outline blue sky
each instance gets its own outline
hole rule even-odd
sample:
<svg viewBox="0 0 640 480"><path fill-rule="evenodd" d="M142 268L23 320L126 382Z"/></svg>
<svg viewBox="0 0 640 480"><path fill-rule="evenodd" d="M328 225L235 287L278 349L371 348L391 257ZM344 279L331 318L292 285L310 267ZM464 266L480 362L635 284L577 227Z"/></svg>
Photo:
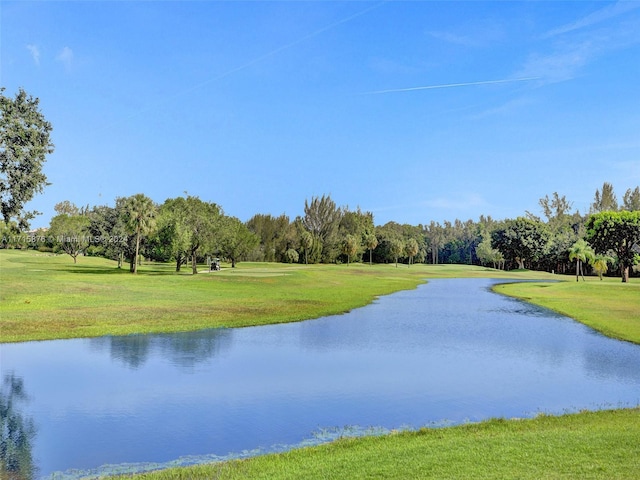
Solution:
<svg viewBox="0 0 640 480"><path fill-rule="evenodd" d="M143 192L158 202L187 193L221 205L226 214L247 220L256 213L302 215L305 200L328 193L338 205L371 211L378 226L391 220L416 225L433 221L477 219L482 213L498 219L541 212L537 200L557 190L584 214L604 180L613 184L619 200L627 189L640 185L640 1L499 1L495 2L367 1L35 1L1 1L0 83L11 96L21 87L41 100L41 110L52 124L55 150L44 167L51 185L28 206L44 212L31 226L47 226L56 203L67 199L79 205L113 205L116 197Z"/></svg>

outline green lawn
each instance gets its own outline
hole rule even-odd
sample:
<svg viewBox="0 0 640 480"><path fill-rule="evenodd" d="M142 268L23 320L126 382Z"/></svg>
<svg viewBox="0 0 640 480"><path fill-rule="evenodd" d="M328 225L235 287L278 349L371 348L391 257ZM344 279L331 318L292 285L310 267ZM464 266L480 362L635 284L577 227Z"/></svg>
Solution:
<svg viewBox="0 0 640 480"><path fill-rule="evenodd" d="M133 476L137 480L183 480L206 479L228 480L343 479L533 479L604 479L637 479L640 471L640 408L582 413L560 416L542 416L527 420L495 420L452 427L405 432L378 437L339 440L329 444L243 460L191 467L170 469Z"/></svg>
<svg viewBox="0 0 640 480"><path fill-rule="evenodd" d="M608 278L602 281L595 277L588 277L586 282L567 281L556 283L525 283L497 285L494 290L501 293L524 299L532 303L546 307L575 319L611 337L636 343L640 343L640 279L633 279L628 283L622 283L619 278Z"/></svg>
<svg viewBox="0 0 640 480"><path fill-rule="evenodd" d="M414 288L426 278L472 276L515 278L549 278L548 274L511 273L476 267L446 265L431 266L421 265L406 266L353 264L348 265L296 265L252 263L240 263L235 270L224 264L221 272L203 273L193 276L188 269L176 275L173 265L159 264L143 265L137 275L129 274L128 269L118 270L114 262L100 258L80 257L77 265L66 255L55 256L32 251L0 250L0 342L4 342L156 332L184 331L215 327L234 327L303 320L347 311L370 303L375 297L400 290Z"/></svg>

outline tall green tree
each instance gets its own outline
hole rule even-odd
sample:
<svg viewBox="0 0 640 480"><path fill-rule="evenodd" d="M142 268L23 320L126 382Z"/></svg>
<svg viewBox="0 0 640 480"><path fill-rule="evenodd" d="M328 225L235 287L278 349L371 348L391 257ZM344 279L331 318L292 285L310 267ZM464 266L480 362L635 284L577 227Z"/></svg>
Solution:
<svg viewBox="0 0 640 480"><path fill-rule="evenodd" d="M414 257L418 254L419 250L419 244L415 238L409 238L405 245L405 252L408 258L408 263L409 267L412 264Z"/></svg>
<svg viewBox="0 0 640 480"><path fill-rule="evenodd" d="M350 263L350 259L357 254L360 247L360 243L357 237L351 234L347 234L343 240L342 245L342 253L346 255L347 259L347 265L351 264Z"/></svg>
<svg viewBox="0 0 640 480"><path fill-rule="evenodd" d="M442 225L437 222L431 221L429 225L425 227L424 235L428 241L431 254L431 263L436 264L440 263L439 252L440 254L440 248L446 243L446 234Z"/></svg>
<svg viewBox="0 0 640 480"><path fill-rule="evenodd" d="M618 204L613 185L607 182L603 182L602 191L597 189L594 196L594 201L591 205L590 213L597 213L607 211L618 211Z"/></svg>
<svg viewBox="0 0 640 480"><path fill-rule="evenodd" d="M129 235L125 220L125 209L126 197L120 197L116 199L115 207L111 207L107 205L99 206L95 206L88 214L90 221L89 229L90 235L95 242L92 246L95 253L117 261L118 268L122 268L123 261L125 256L133 258L135 250L135 238Z"/></svg>
<svg viewBox="0 0 640 480"><path fill-rule="evenodd" d="M259 238L248 229L248 227L237 218L224 216L221 220L220 235L216 242L218 251L222 256L231 260L232 264L233 269L239 260L250 252L259 242Z"/></svg>
<svg viewBox="0 0 640 480"><path fill-rule="evenodd" d="M485 237L476 247L476 255L477 257L483 265L492 264L492 268L498 268L504 260L503 256L498 250L491 247L491 240L488 235L486 239Z"/></svg>
<svg viewBox="0 0 640 480"><path fill-rule="evenodd" d="M359 261L365 249L365 239L369 233L375 231L375 227L373 221L373 214L370 212L364 212L359 208L354 211L349 210L349 208L345 207L339 224L338 235L340 239L343 249L342 253L346 255L344 251L344 246L348 236L355 237L351 242L355 242L356 246L350 255L349 260Z"/></svg>
<svg viewBox="0 0 640 480"><path fill-rule="evenodd" d="M184 203L185 209L184 216L185 227L187 231L188 244L187 251L191 258L192 266L192 273L197 275L197 260L199 253L203 250L208 250L204 253L212 253L215 248L215 243L218 241L222 226L222 221L224 214L221 208L215 203L204 201L195 196L187 196Z"/></svg>
<svg viewBox="0 0 640 480"><path fill-rule="evenodd" d="M49 235L53 238L55 244L72 258L75 264L77 262L77 258L89 245L89 239L91 238L89 234L90 220L88 216L79 214L74 215L64 213L54 216L50 223Z"/></svg>
<svg viewBox="0 0 640 480"><path fill-rule="evenodd" d="M389 243L389 251L391 255L394 258L396 269L398 265L398 260L400 256L404 253L404 245L401 239L397 238L393 238Z"/></svg>
<svg viewBox="0 0 640 480"><path fill-rule="evenodd" d="M622 211L618 212L604 211L590 216L587 222L587 239L594 248L596 253L605 254L610 250L616 253L620 267L622 282L629 282L629 269L635 264L636 258L635 248L640 247L640 211Z"/></svg>
<svg viewBox="0 0 640 480"><path fill-rule="evenodd" d="M375 250L376 263L388 263L393 262L404 253L404 243L402 225L395 222L388 222L381 226L377 226L375 230L378 241L378 245ZM396 256L392 251L392 244L395 240L401 246L400 251Z"/></svg>
<svg viewBox="0 0 640 480"><path fill-rule="evenodd" d="M283 214L277 217L267 214L255 214L246 224L250 231L257 235L260 241L255 255L253 255L255 260L271 262L284 260L289 261L285 257L285 253L291 246L291 239L287 236L290 232L289 228L290 222L288 216Z"/></svg>
<svg viewBox="0 0 640 480"><path fill-rule="evenodd" d="M300 239L301 245L304 251L305 257L305 264L308 264L308 258L309 254L312 250L314 245L314 237L312 233L307 230L303 230L300 234Z"/></svg>
<svg viewBox="0 0 640 480"><path fill-rule="evenodd" d="M571 246L569 253L569 258L571 261L576 260L576 281L579 281L579 274L582 278L585 281L583 269L583 264L587 262L592 262L595 256L594 252L590 245L584 240L580 239Z"/></svg>
<svg viewBox="0 0 640 480"><path fill-rule="evenodd" d="M39 109L39 99L29 95L21 88L13 99L4 95L5 88L0 88L0 208L4 222L8 224L13 217L22 230L27 230L29 221L39 213L35 211L28 212L24 211L24 205L38 193L42 192L47 183L46 177L42 170L48 154L53 152L54 146L50 139L52 127Z"/></svg>
<svg viewBox="0 0 640 480"><path fill-rule="evenodd" d="M544 253L549 240L549 233L545 224L537 221L521 217L514 219L505 221L503 226L498 228L491 233L491 246L501 252L506 259L516 263L519 269L524 269L526 262L536 263Z"/></svg>
<svg viewBox="0 0 640 480"><path fill-rule="evenodd" d="M366 235L365 240L365 245L369 251L369 260L370 266L372 263L372 257L373 251L378 245L378 240L375 234L376 233L370 233Z"/></svg>
<svg viewBox="0 0 640 480"><path fill-rule="evenodd" d="M140 244L143 237L148 235L152 231L155 226L156 208L153 200L143 194L139 193L125 199L124 208L124 221L129 233L135 236L135 252L132 263L132 273L137 274L138 259L140 250Z"/></svg>
<svg viewBox="0 0 640 480"><path fill-rule="evenodd" d="M555 191L550 199L548 195L538 201L549 224L556 222L561 223L565 216L569 214L572 207L572 203L566 199L565 195L561 196Z"/></svg>
<svg viewBox="0 0 640 480"><path fill-rule="evenodd" d="M321 197L313 197L310 203L305 199L304 215L302 222L305 228L313 234L315 240L321 245L321 258L322 262L329 263L334 261L339 253L337 234L343 211L338 207L328 194Z"/></svg>
<svg viewBox="0 0 640 480"><path fill-rule="evenodd" d="M640 210L640 187L635 187L633 190L629 188L625 193L623 199L623 204L622 209L630 211L636 211Z"/></svg>
<svg viewBox="0 0 640 480"><path fill-rule="evenodd" d="M183 197L169 198L161 205L158 212L156 237L157 237L158 248L166 250L169 255L176 263L176 272L180 272L182 264L186 262L188 253L190 248L192 235L188 225L189 207L187 203L187 199Z"/></svg>
<svg viewBox="0 0 640 480"><path fill-rule="evenodd" d="M58 214L77 215L83 213L77 206L68 200L63 201L58 203L54 206L54 211Z"/></svg>

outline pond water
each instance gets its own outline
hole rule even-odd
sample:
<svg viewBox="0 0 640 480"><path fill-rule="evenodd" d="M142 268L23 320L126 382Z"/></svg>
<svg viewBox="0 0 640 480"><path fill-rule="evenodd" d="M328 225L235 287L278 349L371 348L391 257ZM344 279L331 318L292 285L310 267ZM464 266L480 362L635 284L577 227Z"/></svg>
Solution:
<svg viewBox="0 0 640 480"><path fill-rule="evenodd" d="M341 435L384 432L393 429L444 425L496 417L521 417L578 410L634 406L640 403L640 347L607 338L570 319L489 291L496 280L478 279L434 280L415 289L380 298L371 305L346 314L297 323L239 329L220 329L189 333L114 337L0 345L2 397L6 415L27 433L21 464L26 478L66 478L101 472L133 471L262 453L326 440Z"/></svg>

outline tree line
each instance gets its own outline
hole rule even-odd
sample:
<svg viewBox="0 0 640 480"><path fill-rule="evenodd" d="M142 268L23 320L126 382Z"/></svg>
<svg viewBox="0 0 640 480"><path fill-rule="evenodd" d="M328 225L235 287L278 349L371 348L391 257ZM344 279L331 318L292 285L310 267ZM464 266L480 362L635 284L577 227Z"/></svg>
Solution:
<svg viewBox="0 0 640 480"><path fill-rule="evenodd" d="M156 204L143 193L116 199L114 206L78 207L67 201L57 204L49 228L26 235L29 221L38 212L26 212L23 205L47 185L42 169L46 156L54 150L49 137L52 128L39 111L38 102L21 90L12 98L4 96L4 89L0 89L0 205L4 221L0 226L3 247L27 247L66 252L76 261L79 255L97 255L118 260L119 268L126 260L132 273L136 273L139 258L175 263L177 272L189 262L193 273L197 273L197 265L216 257L226 258L234 266L240 260L298 263L338 263L367 262L404 264L423 263L454 263L483 265L506 269L525 268L568 274L575 264L577 278L588 268L602 275L610 268L626 281L640 258L640 187L626 190L619 205L612 185L606 182L596 191L588 215L572 210L572 203L556 192L539 200L542 217L529 212L515 219L496 220L482 215L479 220L432 222L417 226L392 222L375 227L373 213L337 206L330 195L305 200L304 215L291 219L286 215L256 214L246 222L225 214L220 206L188 194Z"/></svg>
<svg viewBox="0 0 640 480"><path fill-rule="evenodd" d="M601 275L609 272L609 265L626 281L640 258L640 188L628 189L619 208L611 183L604 183L602 190L597 190L588 215L572 210L572 203L556 192L539 200L543 218L528 212L522 217L498 221L482 215L478 221L432 222L416 226L391 222L375 227L373 213L338 207L328 194L305 201L304 214L292 220L286 215L256 214L246 222L226 215L220 206L189 195L168 199L159 205L143 194L116 199L114 206L77 207L68 200L55 205L56 213L46 231L35 232L35 240L22 239L22 244L43 250L64 251L76 261L79 254L102 256L129 263L130 271L137 272L138 258L175 263L177 272L188 262L193 273L197 273L197 266L217 256L229 260L234 268L238 261L302 263L346 263L358 262L403 264L409 266L414 263L448 263L482 265L496 268L545 270L557 273L570 273L575 266L577 279L587 268ZM4 225L3 246L10 246L6 240L11 237L11 229Z"/></svg>

